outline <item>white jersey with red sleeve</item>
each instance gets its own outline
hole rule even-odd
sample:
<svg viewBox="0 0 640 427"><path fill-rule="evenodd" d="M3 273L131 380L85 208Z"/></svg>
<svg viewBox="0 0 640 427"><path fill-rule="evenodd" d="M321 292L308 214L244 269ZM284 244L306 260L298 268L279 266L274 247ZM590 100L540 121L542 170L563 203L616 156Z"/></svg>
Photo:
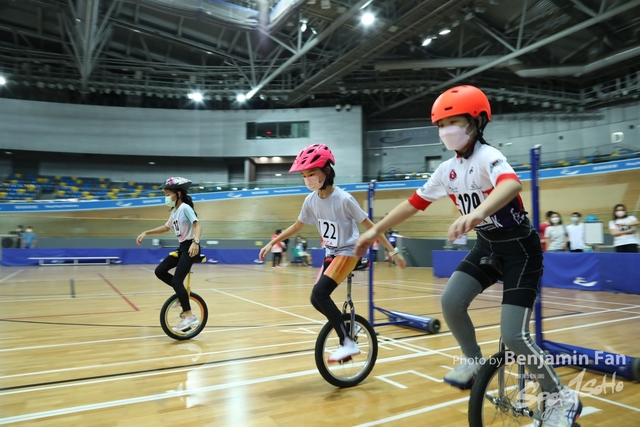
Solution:
<svg viewBox="0 0 640 427"><path fill-rule="evenodd" d="M454 202L462 215L468 214L480 205L501 181L509 179L519 180L516 174L503 154L492 146L476 142L473 153L467 158L457 156L440 164L434 173L424 185L408 200L411 205L420 210L424 210L434 201L447 196ZM512 201L476 226L474 230L487 231L513 228L523 223L526 218L526 213L521 199L518 194Z"/></svg>

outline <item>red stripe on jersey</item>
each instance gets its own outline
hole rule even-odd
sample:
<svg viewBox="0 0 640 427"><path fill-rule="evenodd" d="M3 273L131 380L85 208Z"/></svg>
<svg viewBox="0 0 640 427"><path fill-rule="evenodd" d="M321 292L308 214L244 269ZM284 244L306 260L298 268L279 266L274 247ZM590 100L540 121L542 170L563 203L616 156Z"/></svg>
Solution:
<svg viewBox="0 0 640 427"><path fill-rule="evenodd" d="M452 201L460 213L462 214L462 212L459 208L457 204L456 196L453 194L449 194L449 196Z"/></svg>
<svg viewBox="0 0 640 427"><path fill-rule="evenodd" d="M415 192L408 200L409 203L415 208L424 211L431 203L432 202L426 200L421 197Z"/></svg>
<svg viewBox="0 0 640 427"><path fill-rule="evenodd" d="M499 175L496 181L496 186L500 184L499 183L505 180L515 180L519 182L520 182L519 178L518 178L517 174L513 173L506 173Z"/></svg>

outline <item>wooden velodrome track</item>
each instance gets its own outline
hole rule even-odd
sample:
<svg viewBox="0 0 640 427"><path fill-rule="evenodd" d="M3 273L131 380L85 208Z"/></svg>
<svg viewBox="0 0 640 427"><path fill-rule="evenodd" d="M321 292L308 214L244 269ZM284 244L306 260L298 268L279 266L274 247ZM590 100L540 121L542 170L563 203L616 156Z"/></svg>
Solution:
<svg viewBox="0 0 640 427"><path fill-rule="evenodd" d="M164 206L69 212L2 214L3 231L12 230L19 224L33 226L40 237L61 237L84 238L103 237L134 238L143 230L157 227L165 222L168 216L168 209ZM640 169L629 171L541 180L540 205L542 211L555 210L567 217L575 211L591 214L596 213L601 220L611 220L613 205L624 202L631 213L640 210ZM304 195L248 198L196 203L196 207L205 237L265 239L272 235L274 229L286 227L297 219ZM400 232L405 236L422 238L445 237L448 226L459 213L449 199L445 198L436 202L399 227ZM414 189L377 191L374 203L375 219L379 219L401 201L412 195ZM531 210L531 197L528 181L524 181L522 196L526 208ZM365 209L367 204L365 192L354 192L354 196ZM314 227L308 226L301 233L306 236L317 235Z"/></svg>
<svg viewBox="0 0 640 427"><path fill-rule="evenodd" d="M396 327L378 327L380 347L377 365L369 378L355 388L339 390L324 382L314 366L313 347L324 318L311 307L308 300L317 269L290 266L276 271L268 265L241 266L195 265L191 287L206 299L211 313L207 327L194 341L176 342L166 336L159 327L158 312L170 292L169 288L154 278L152 266L3 267L0 271L1 340L0 345L0 425L36 426L467 426L467 393L440 382L460 352L445 323L440 334L432 335ZM640 296L553 289L544 290L544 328L548 339L640 357L636 331L640 316ZM433 278L430 268L401 270L380 263L375 268L376 301L382 307L441 318L439 302L445 280ZM581 387L584 406L582 426L637 427L640 423L640 385L625 381L615 390L596 391L603 376L585 373ZM501 289L497 286L478 297L469 311L478 329L477 334L486 357L497 349ZM367 316L367 272L358 272L353 284L357 310ZM580 371L562 367L559 371L565 383L576 378ZM343 285L333 294L338 302L346 296Z"/></svg>

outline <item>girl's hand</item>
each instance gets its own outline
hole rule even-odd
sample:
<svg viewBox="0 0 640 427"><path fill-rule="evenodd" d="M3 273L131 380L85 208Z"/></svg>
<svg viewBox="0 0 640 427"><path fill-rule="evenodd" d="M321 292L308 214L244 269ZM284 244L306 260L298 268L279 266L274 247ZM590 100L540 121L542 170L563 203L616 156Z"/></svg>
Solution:
<svg viewBox="0 0 640 427"><path fill-rule="evenodd" d="M398 253L392 257L392 259L395 263L396 265L402 269L405 269L406 267L406 261L403 256L402 254Z"/></svg>
<svg viewBox="0 0 640 427"><path fill-rule="evenodd" d="M188 252L190 257L194 257L199 254L199 251L200 247L198 243L192 242L192 244L191 244Z"/></svg>
<svg viewBox="0 0 640 427"><path fill-rule="evenodd" d="M354 256L358 257L362 257L371 245L373 244L377 237L377 235L373 229L369 229L361 234L355 246Z"/></svg>
<svg viewBox="0 0 640 427"><path fill-rule="evenodd" d="M141 245L142 241L146 236L146 232L142 232L137 238L136 241L138 245Z"/></svg>
<svg viewBox="0 0 640 427"><path fill-rule="evenodd" d="M465 233L470 231L484 220L486 217L477 211L474 211L467 215L464 215L457 219L451 226L448 231L448 240L453 241L461 237Z"/></svg>
<svg viewBox="0 0 640 427"><path fill-rule="evenodd" d="M270 252L273 245L270 243L269 243L263 247L260 251L259 256L260 261L264 261L265 258L268 252L269 253Z"/></svg>

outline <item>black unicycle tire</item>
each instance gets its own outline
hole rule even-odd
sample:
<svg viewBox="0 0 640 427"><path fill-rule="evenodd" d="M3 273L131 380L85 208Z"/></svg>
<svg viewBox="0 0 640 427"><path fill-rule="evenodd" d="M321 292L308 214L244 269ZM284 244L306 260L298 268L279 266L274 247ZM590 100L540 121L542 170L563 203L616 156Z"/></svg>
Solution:
<svg viewBox="0 0 640 427"><path fill-rule="evenodd" d="M208 308L203 298L194 292L190 292L190 304L198 304L201 308L202 316L198 319L199 321L197 327L188 332L190 333L180 334L172 330L172 325L167 324L166 319L166 313L177 299L177 294L175 294L165 301L160 311L160 324L164 332L170 337L179 341L192 339L202 331L206 325L208 318Z"/></svg>
<svg viewBox="0 0 640 427"><path fill-rule="evenodd" d="M361 325L365 328L370 339L369 358L369 364L356 376L347 380L336 378L327 368L324 360L326 356L324 352L326 340L333 329L330 323L325 324L321 330L316 341L315 350L315 360L317 368L324 379L330 384L340 388L346 388L355 386L368 377L375 365L378 352L378 345L376 332L367 320L356 314L355 319L356 323ZM348 330L350 326L351 314L343 314L343 318Z"/></svg>
<svg viewBox="0 0 640 427"><path fill-rule="evenodd" d="M470 395L468 409L468 417L469 427L484 427L483 416L483 411L485 400L486 392L491 380L499 369L505 364L505 351L500 351L492 356L482 367L475 378Z"/></svg>

